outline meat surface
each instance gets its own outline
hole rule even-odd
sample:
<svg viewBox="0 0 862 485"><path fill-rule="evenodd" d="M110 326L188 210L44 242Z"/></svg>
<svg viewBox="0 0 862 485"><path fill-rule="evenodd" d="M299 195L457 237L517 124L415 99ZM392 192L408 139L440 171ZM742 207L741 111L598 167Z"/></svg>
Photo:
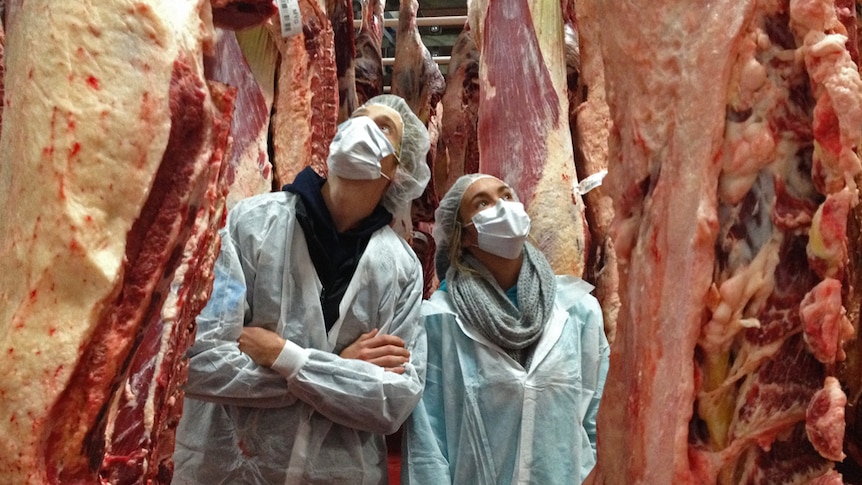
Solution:
<svg viewBox="0 0 862 485"><path fill-rule="evenodd" d="M352 0L326 0L326 9L333 31L336 72L338 83L338 93L339 101L338 124L347 119L357 107L357 97L355 75L356 44L353 24L354 16Z"/></svg>
<svg viewBox="0 0 862 485"><path fill-rule="evenodd" d="M277 5L271 0L211 0L213 22L217 25L230 30L238 30L258 25L262 23L277 13Z"/></svg>
<svg viewBox="0 0 862 485"><path fill-rule="evenodd" d="M461 175L479 172L479 158L477 132L478 126L479 92L479 54L468 23L459 35L453 47L445 82L446 88L441 102L443 114L440 137L433 166L433 180L438 194L444 194Z"/></svg>
<svg viewBox="0 0 862 485"><path fill-rule="evenodd" d="M6 371L0 389L0 475L6 483L169 483L170 453L181 394L176 388L184 376L179 358L190 343L196 314L208 296L212 282L211 268L217 247L216 228L222 224L225 170L222 164L234 92L208 86L203 78L202 53L213 45L210 4L194 1L151 2L111 0L93 3L16 0L7 4L6 120L0 133L0 204L17 208L0 218L0 359ZM126 401L142 404L126 424L115 404ZM139 445L133 455L122 455L124 438ZM155 359L153 374L143 374L139 362ZM33 31L39 31L46 42L32 43ZM133 476L119 476L120 470L134 469ZM132 373L141 385L125 380Z"/></svg>
<svg viewBox="0 0 862 485"><path fill-rule="evenodd" d="M5 62L4 58L5 44L5 30L3 24L3 20L5 8L1 2L0 4L0 100L2 100L4 95ZM0 102L0 127L2 127L3 102Z"/></svg>
<svg viewBox="0 0 862 485"><path fill-rule="evenodd" d="M422 42L416 22L419 6L418 0L400 0L396 41L396 50L391 82L393 94L402 96L420 120L427 124L432 116L435 108L442 97L445 90L445 80L431 54Z"/></svg>
<svg viewBox="0 0 862 485"><path fill-rule="evenodd" d="M236 100L233 104L233 121L230 126L231 152L225 155L230 167L227 183L230 187L227 203L228 208L243 198L262 193L269 192L272 188L272 165L268 152L268 141L272 95L266 92L257 79L238 40L234 31L216 28L215 53L205 58L206 78L237 88ZM266 46L259 48L265 52L255 52L257 56L265 57ZM270 40L267 34L257 42L264 42ZM263 28L257 28L258 35L267 33ZM275 80L270 78L269 83L270 89Z"/></svg>
<svg viewBox="0 0 862 485"><path fill-rule="evenodd" d="M587 1L576 4L576 18L566 22L567 67L570 105L569 114L575 151L575 163L578 179L587 183L600 177L608 170L608 140L612 125L606 99L603 62L600 49L599 12L595 11L593 2ZM585 214L590 237L585 256L585 268L583 278L596 286L594 293L601 305L605 330L608 340L612 343L615 337L616 321L620 306L619 293L619 274L611 230L614 215L612 199L604 186L600 184L589 184L589 190L582 194L585 206Z"/></svg>
<svg viewBox="0 0 862 485"><path fill-rule="evenodd" d="M471 30L480 54L479 71L478 145L480 157L479 171L497 176L511 184L532 218L532 232L556 273L580 276L583 272L586 237L583 202L579 194L573 193L572 186L576 181L571 133L569 128L563 29L542 29L543 25L563 25L564 20L562 7L556 3L542 4L519 0L510 2L478 1L471 4L469 13ZM513 64L512 58L521 60Z"/></svg>
<svg viewBox="0 0 862 485"><path fill-rule="evenodd" d="M333 31L328 17L315 0L299 0L303 21L302 33L282 39L279 25L269 23L270 30L281 54L281 59L276 82L277 89L271 127L274 173L277 188L291 182L297 174L309 165L320 174L325 175L329 145L336 132L339 105Z"/></svg>
<svg viewBox="0 0 862 485"><path fill-rule="evenodd" d="M356 55L354 66L355 89L357 98L357 104L362 106L368 99L383 93L383 75L382 52L383 27L385 2L381 0L361 0L361 26L356 39Z"/></svg>
<svg viewBox="0 0 862 485"><path fill-rule="evenodd" d="M858 298L858 287L847 282L847 213L858 204L859 132L862 83L846 43L847 34L831 1L793 0L789 2L714 2L695 7L683 2L593 2L594 11L615 11L599 19L607 98L614 129L610 132L608 188L614 202L613 242L619 259L621 308L598 425L598 463L590 483L636 484L671 483L772 484L842 483L834 464L841 456L845 394L835 379L836 363L844 358L843 346L853 332L844 304Z"/></svg>

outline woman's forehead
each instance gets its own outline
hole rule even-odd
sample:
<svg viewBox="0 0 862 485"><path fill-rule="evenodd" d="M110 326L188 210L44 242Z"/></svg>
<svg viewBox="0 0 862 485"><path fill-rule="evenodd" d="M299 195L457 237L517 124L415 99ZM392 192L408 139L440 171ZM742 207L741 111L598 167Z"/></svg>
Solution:
<svg viewBox="0 0 862 485"><path fill-rule="evenodd" d="M498 178L489 175L478 178L469 185L462 197L462 203L481 195L498 195L503 192L511 190L510 186Z"/></svg>

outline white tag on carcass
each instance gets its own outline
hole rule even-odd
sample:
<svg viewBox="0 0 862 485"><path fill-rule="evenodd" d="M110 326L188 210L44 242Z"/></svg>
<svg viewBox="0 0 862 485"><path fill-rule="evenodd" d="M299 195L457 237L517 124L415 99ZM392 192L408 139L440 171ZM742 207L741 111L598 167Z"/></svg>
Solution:
<svg viewBox="0 0 862 485"><path fill-rule="evenodd" d="M278 0L276 1L280 16L282 37L289 37L298 34L302 32L302 17L298 2L298 0Z"/></svg>
<svg viewBox="0 0 862 485"><path fill-rule="evenodd" d="M602 170L587 177L574 186L574 191L578 194L583 195L596 188L602 185L603 178L607 175L607 170Z"/></svg>

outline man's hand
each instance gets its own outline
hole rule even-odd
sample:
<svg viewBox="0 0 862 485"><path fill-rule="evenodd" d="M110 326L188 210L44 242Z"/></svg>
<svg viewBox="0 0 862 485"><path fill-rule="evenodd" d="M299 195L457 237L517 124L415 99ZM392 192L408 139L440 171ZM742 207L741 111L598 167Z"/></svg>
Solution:
<svg viewBox="0 0 862 485"><path fill-rule="evenodd" d="M403 374L405 370L403 365L409 361L410 353L405 347L405 342L400 338L396 336L385 334L378 335L378 329L374 329L361 335L352 343L341 352L340 357L345 358L362 360L382 367L387 371Z"/></svg>
<svg viewBox="0 0 862 485"><path fill-rule="evenodd" d="M286 341L276 333L266 329L258 327L244 327L240 338L238 339L240 351L246 354L256 363L263 366L270 367L275 361L281 352Z"/></svg>

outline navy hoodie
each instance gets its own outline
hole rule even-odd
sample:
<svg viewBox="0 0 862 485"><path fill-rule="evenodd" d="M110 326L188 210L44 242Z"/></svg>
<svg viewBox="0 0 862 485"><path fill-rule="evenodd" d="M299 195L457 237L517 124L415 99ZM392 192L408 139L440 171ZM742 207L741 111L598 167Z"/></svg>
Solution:
<svg viewBox="0 0 862 485"><path fill-rule="evenodd" d="M297 175L293 183L284 186L283 190L299 195L299 199L296 209L297 219L304 232L311 259L323 287L320 297L327 333L339 317L339 305L341 300L372 234L379 229L391 223L392 215L379 204L369 216L362 220L354 227L342 233L338 233L322 196L321 189L326 180L308 166Z"/></svg>

